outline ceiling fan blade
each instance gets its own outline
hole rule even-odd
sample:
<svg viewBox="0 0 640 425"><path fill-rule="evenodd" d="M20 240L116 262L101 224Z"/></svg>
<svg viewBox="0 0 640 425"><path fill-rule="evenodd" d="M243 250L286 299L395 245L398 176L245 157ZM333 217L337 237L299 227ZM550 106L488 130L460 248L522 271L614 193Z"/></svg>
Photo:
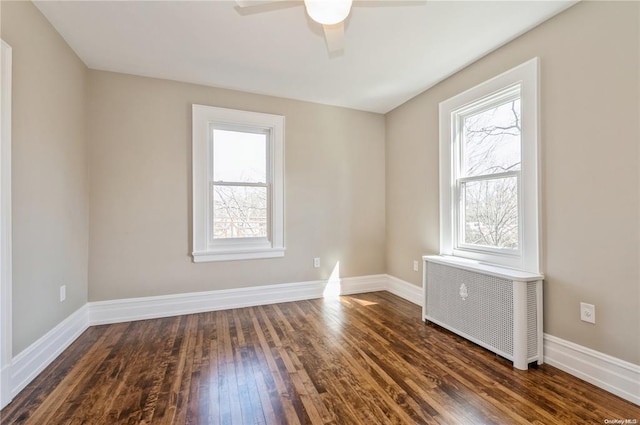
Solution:
<svg viewBox="0 0 640 425"><path fill-rule="evenodd" d="M355 0L353 3L354 6L369 7L383 7L408 6L422 6L426 4L428 0Z"/></svg>
<svg viewBox="0 0 640 425"><path fill-rule="evenodd" d="M247 7L262 5L270 3L277 1L278 0L235 0L238 6L242 8Z"/></svg>
<svg viewBox="0 0 640 425"><path fill-rule="evenodd" d="M302 3L298 1L286 0L235 0L236 5L235 10L241 15L250 15L260 13L273 11L282 9L301 5Z"/></svg>
<svg viewBox="0 0 640 425"><path fill-rule="evenodd" d="M333 25L323 25L324 33L328 51L331 54L340 52L344 50L344 22Z"/></svg>

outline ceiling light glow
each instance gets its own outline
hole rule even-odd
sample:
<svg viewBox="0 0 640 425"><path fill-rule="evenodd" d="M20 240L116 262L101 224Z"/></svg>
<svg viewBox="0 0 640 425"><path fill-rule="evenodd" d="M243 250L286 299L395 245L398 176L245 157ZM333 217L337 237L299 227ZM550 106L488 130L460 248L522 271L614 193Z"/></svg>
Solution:
<svg viewBox="0 0 640 425"><path fill-rule="evenodd" d="M324 25L335 25L345 20L349 13L352 4L352 0L303 0L308 14L314 21Z"/></svg>

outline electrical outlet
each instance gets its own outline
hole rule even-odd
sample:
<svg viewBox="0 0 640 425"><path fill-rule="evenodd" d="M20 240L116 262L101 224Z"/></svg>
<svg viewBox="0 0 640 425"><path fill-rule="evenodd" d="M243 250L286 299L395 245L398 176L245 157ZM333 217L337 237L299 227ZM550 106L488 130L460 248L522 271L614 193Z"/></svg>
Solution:
<svg viewBox="0 0 640 425"><path fill-rule="evenodd" d="M595 307L594 305L581 302L580 305L580 316L581 320L586 322L595 324Z"/></svg>
<svg viewBox="0 0 640 425"><path fill-rule="evenodd" d="M59 289L59 298L60 302L61 302L65 301L66 297L66 285L62 285Z"/></svg>
<svg viewBox="0 0 640 425"><path fill-rule="evenodd" d="M419 271L419 261L415 260L413 262L413 270L417 272Z"/></svg>
<svg viewBox="0 0 640 425"><path fill-rule="evenodd" d="M313 261L314 268L319 268L320 266L320 259L319 257L315 257Z"/></svg>

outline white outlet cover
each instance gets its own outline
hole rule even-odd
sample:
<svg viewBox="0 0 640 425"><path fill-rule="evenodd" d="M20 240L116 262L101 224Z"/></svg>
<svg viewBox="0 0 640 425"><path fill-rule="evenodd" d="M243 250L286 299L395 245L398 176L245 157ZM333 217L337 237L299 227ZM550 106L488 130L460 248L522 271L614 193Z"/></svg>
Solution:
<svg viewBox="0 0 640 425"><path fill-rule="evenodd" d="M319 268L320 266L320 259L321 258L317 257L315 258L314 259L314 268Z"/></svg>
<svg viewBox="0 0 640 425"><path fill-rule="evenodd" d="M59 296L60 302L61 302L65 301L66 297L66 285L61 285L59 291Z"/></svg>
<svg viewBox="0 0 640 425"><path fill-rule="evenodd" d="M419 262L416 260L414 260L413 263L413 270L417 272L418 270L419 272Z"/></svg>
<svg viewBox="0 0 640 425"><path fill-rule="evenodd" d="M581 320L586 322L595 324L595 306L591 304L583 303L581 301L580 306L580 316Z"/></svg>

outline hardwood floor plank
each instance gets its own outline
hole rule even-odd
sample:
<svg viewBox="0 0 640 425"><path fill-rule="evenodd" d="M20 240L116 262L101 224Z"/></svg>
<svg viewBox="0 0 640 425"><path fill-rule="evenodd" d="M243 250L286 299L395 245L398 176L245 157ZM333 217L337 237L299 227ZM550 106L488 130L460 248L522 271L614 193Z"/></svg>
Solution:
<svg viewBox="0 0 640 425"><path fill-rule="evenodd" d="M367 389L359 385L356 378L350 370L346 361L340 357L335 355L334 347L322 344L318 341L308 341L310 351L317 355L307 357L308 364L317 366L313 369L316 371L315 379L322 391L322 398L326 399L329 394L341 394L340 398L333 400L342 410L346 409L349 416L353 417L358 423L378 423L388 417L386 413L380 409L378 405L369 401ZM334 412L336 418L341 418L345 415Z"/></svg>
<svg viewBox="0 0 640 425"><path fill-rule="evenodd" d="M194 350L194 357L190 387L186 395L186 413L185 424L190 425L199 424L202 411L199 404L200 398L200 392L202 375L204 374L206 380L206 367L205 365L207 357L207 347L204 343L204 330L199 322L197 329L196 340Z"/></svg>
<svg viewBox="0 0 640 425"><path fill-rule="evenodd" d="M288 386L282 376L277 362L278 358L274 355L270 346L267 340L267 334L261 330L267 326L260 323L253 307L249 310L257 337L262 356L265 360L274 383L277 394L272 394L272 401L281 411L287 423L294 424L300 424L300 420L292 401ZM275 395L277 397L274 401ZM281 414L279 417L283 417Z"/></svg>
<svg viewBox="0 0 640 425"><path fill-rule="evenodd" d="M321 375L324 382L323 388L339 387L344 395L341 400L349 406L354 406L351 414L360 422L365 424L372 423L388 423L393 416L389 409L381 408L367 383L361 383L357 375L351 370L348 360L337 352L344 343L342 336L342 331L335 327L330 328L327 333L327 328L318 327L314 320L309 320L304 334L310 347L307 351L321 355L320 359L322 363L317 369ZM310 301L308 311L318 310L315 302ZM337 382L336 386L331 384Z"/></svg>
<svg viewBox="0 0 640 425"><path fill-rule="evenodd" d="M37 380L28 385L13 402L0 412L0 422L7 423L25 423L29 417L34 411L60 384L69 374L76 364L82 360L84 355L103 337L107 329L107 326L98 326L87 329L83 334L81 338L78 339L57 359L58 367L54 368L47 368L39 375Z"/></svg>
<svg viewBox="0 0 640 425"><path fill-rule="evenodd" d="M296 391L300 396L301 401L312 423L329 423L334 420L333 416L329 413L324 405L317 389L313 384L306 368L299 358L299 354L303 354L300 347L301 335L293 327L277 306L269 306L262 311L269 314L264 316L269 322L273 321L277 323L282 335L286 340L282 347L278 348L278 352L286 367L287 373L291 376L293 385ZM275 333L275 328L273 325L267 328ZM301 324L303 329L307 327L306 324Z"/></svg>
<svg viewBox="0 0 640 425"><path fill-rule="evenodd" d="M264 424L264 416L258 392L256 386L252 367L248 360L250 355L249 348L246 343L245 334L245 327L237 309L232 311L235 337L233 341L235 346L237 347L234 351L235 357L234 362L236 366L237 374L239 397L241 405L242 420L244 424Z"/></svg>
<svg viewBox="0 0 640 425"><path fill-rule="evenodd" d="M336 350L346 362L346 368L353 371L357 376L361 378L358 382L358 386L362 388L364 393L375 393L378 399L384 401L387 406L389 406L394 415L401 419L405 423L417 423L416 420L425 419L418 417L412 417L401 405L406 403L406 394L402 391L394 383L386 381L386 385L379 382L372 375L366 371L365 367L366 361L360 361L362 353L355 350L348 339L339 339L340 333L337 332L329 337L335 339L337 343L332 350ZM340 315L331 314L325 316L329 319L335 321L338 325L340 322ZM321 332L317 323L313 322L317 332ZM343 342L347 346L342 346ZM347 347L352 348L348 351Z"/></svg>
<svg viewBox="0 0 640 425"><path fill-rule="evenodd" d="M283 424L369 425L382 424L545 424L595 424L614 419L640 420L640 407L545 364L525 371L515 370L511 363L439 327L421 322L420 308L386 292L371 293L205 313L90 328L5 408L0 413L0 424L57 425L171 424L260 425Z"/></svg>
<svg viewBox="0 0 640 425"><path fill-rule="evenodd" d="M129 325L125 324L118 324L108 329L100 340L91 349L56 388L51 396L47 397L24 422L28 424L41 424L51 422L51 418L66 403L71 404L80 398L87 387L91 387L93 377L98 371L111 352L110 346L116 344L121 337L123 331Z"/></svg>
<svg viewBox="0 0 640 425"><path fill-rule="evenodd" d="M178 321L178 327L175 339L171 350L164 379L161 386L153 418L151 423L158 424L173 424L176 417L176 414L181 407L181 398L179 397L180 387L182 383L182 377L187 359L187 353L189 346L189 324L193 324L193 320L188 316L181 316L174 319ZM124 422L124 418L120 417L117 419Z"/></svg>
<svg viewBox="0 0 640 425"><path fill-rule="evenodd" d="M199 423L204 423L214 425L220 425L218 389L218 370L217 349L216 316L217 312L202 313L200 325L203 330L203 358L201 367L202 375L199 382L199 397L196 401L194 397L190 403L197 403L199 411Z"/></svg>

